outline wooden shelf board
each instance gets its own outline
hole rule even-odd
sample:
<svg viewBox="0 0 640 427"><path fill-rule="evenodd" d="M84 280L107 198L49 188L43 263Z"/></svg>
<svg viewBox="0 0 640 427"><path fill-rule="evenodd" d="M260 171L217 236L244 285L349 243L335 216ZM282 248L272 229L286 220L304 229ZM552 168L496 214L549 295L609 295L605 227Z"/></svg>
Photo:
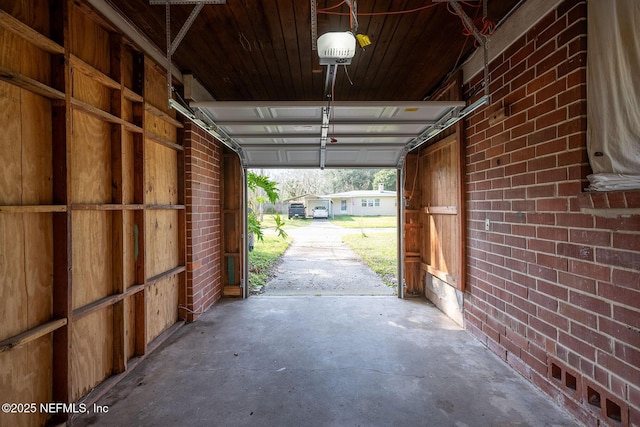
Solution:
<svg viewBox="0 0 640 427"><path fill-rule="evenodd" d="M184 151L184 147L172 141L170 141L150 131L146 131L145 137L168 148L173 149L177 151Z"/></svg>
<svg viewBox="0 0 640 427"><path fill-rule="evenodd" d="M66 325L67 323L67 318L54 320L30 329L17 335L4 340L0 342L0 353L5 352L28 343L48 334Z"/></svg>
<svg viewBox="0 0 640 427"><path fill-rule="evenodd" d="M147 209L150 210L185 210L187 206L183 205L147 205Z"/></svg>
<svg viewBox="0 0 640 427"><path fill-rule="evenodd" d="M132 132L137 133L143 133L143 129L140 127L134 124L117 117L108 112L89 104L79 100L75 98L71 98L71 106L78 110L94 116L105 121L110 123L122 125L126 129Z"/></svg>
<svg viewBox="0 0 640 427"><path fill-rule="evenodd" d="M108 211L131 210L140 210L144 208L144 205L140 204L72 204L71 207L72 210L87 210Z"/></svg>
<svg viewBox="0 0 640 427"><path fill-rule="evenodd" d="M179 121L172 117L168 114L154 106L148 103L145 103L145 110L151 114L165 121L178 128L183 128L183 124Z"/></svg>
<svg viewBox="0 0 640 427"><path fill-rule="evenodd" d="M145 281L147 286L155 283L166 277L169 277L183 272L186 271L186 266L182 265L184 266L178 266L159 274L149 278Z"/></svg>
<svg viewBox="0 0 640 427"><path fill-rule="evenodd" d="M0 213L9 213L13 214L18 213L62 213L67 211L67 206L63 205L24 205L20 206L0 206Z"/></svg>
<svg viewBox="0 0 640 427"><path fill-rule="evenodd" d="M64 100L66 94L38 81L23 75L6 67L0 66L0 79L9 83L50 99L59 100Z"/></svg>
<svg viewBox="0 0 640 427"><path fill-rule="evenodd" d="M60 45L12 16L8 13L0 9L0 26L47 52L55 54L64 54L64 47Z"/></svg>
<svg viewBox="0 0 640 427"><path fill-rule="evenodd" d="M76 320L101 309L114 304L138 292L142 291L145 287L145 285L135 285L126 289L126 291L122 293L110 295L101 299L73 310L73 315L72 313L73 320Z"/></svg>
<svg viewBox="0 0 640 427"><path fill-rule="evenodd" d="M124 97L128 100L132 102L136 102L141 103L144 101L144 98L140 95L134 92L132 89L125 87L124 90Z"/></svg>
<svg viewBox="0 0 640 427"><path fill-rule="evenodd" d="M121 85L110 77L82 60L74 55L70 55L70 59L69 62L71 67L81 72L96 81L112 89L121 90Z"/></svg>

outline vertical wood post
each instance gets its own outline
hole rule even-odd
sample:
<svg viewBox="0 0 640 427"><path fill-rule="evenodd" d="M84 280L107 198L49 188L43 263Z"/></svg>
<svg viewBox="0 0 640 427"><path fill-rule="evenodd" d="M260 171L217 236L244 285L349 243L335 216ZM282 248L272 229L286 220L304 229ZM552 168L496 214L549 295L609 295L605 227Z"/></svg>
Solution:
<svg viewBox="0 0 640 427"><path fill-rule="evenodd" d="M51 61L52 83L53 87L65 93L65 100L52 103L52 137L53 203L67 206L66 212L53 213L53 239L55 246L53 257L53 294L52 309L54 318L67 318L67 324L53 332L53 356L52 401L70 403L71 397L71 337L73 328L72 309L72 249L70 195L70 165L71 111L71 86L69 62L69 34L68 11L69 5L67 0L53 0L51 7L51 31L53 39L59 41L65 48L64 55L53 55ZM58 421L64 421L69 417L65 414L61 414L54 418Z"/></svg>

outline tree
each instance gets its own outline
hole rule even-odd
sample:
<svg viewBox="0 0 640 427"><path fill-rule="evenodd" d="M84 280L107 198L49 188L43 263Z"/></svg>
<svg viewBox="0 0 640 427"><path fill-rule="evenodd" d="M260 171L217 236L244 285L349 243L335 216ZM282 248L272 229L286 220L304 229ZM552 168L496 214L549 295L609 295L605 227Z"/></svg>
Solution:
<svg viewBox="0 0 640 427"><path fill-rule="evenodd" d="M331 171L333 184L335 192L351 191L356 190L369 190L373 189L372 185L374 176L380 169L333 169Z"/></svg>
<svg viewBox="0 0 640 427"><path fill-rule="evenodd" d="M267 176L257 174L251 171L247 171L247 186L252 194L249 201L248 226L248 233L254 235L258 240L263 241L263 233L261 224L259 219L257 213L261 212L261 205L268 201L275 204L279 197L279 191L277 187L277 183L271 180ZM284 222L277 212L274 218L276 225L276 231L279 236L283 238L287 236L286 232L282 229ZM265 193L266 198L259 193L261 189Z"/></svg>
<svg viewBox="0 0 640 427"><path fill-rule="evenodd" d="M397 182L396 179L396 171L392 169L382 169L374 175L373 185L373 189L377 189L381 183L383 185L385 190L395 191Z"/></svg>

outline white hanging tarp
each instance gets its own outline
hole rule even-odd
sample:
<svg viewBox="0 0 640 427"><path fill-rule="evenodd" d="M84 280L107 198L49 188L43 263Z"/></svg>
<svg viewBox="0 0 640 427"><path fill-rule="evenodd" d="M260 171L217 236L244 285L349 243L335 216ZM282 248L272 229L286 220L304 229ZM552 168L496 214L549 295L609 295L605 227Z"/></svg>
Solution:
<svg viewBox="0 0 640 427"><path fill-rule="evenodd" d="M597 0L588 2L587 112L588 124L587 141L589 159L594 174L588 177L591 182L590 190L598 191L640 189L640 0Z"/></svg>

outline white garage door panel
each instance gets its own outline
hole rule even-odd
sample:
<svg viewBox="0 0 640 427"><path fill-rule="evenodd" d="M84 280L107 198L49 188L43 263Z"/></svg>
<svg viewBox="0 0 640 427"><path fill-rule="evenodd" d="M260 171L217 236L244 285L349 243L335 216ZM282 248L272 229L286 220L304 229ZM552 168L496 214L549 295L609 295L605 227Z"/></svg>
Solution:
<svg viewBox="0 0 640 427"><path fill-rule="evenodd" d="M315 167L397 167L406 153L441 121L460 111L466 105L462 102L335 102L330 105L325 102L191 102L190 107L204 112L212 128L221 130L233 143L244 162L244 167L276 167L280 168Z"/></svg>

